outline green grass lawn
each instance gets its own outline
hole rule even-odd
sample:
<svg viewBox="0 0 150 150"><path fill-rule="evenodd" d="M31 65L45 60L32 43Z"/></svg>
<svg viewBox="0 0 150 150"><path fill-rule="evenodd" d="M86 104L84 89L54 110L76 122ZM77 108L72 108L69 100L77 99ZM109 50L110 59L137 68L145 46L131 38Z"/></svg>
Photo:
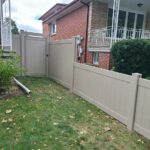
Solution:
<svg viewBox="0 0 150 150"><path fill-rule="evenodd" d="M150 141L141 136L134 132L129 132L124 125L123 125L94 106L90 104L81 98L71 93L66 89L54 82L46 78L21 78L20 80L32 90L31 96L24 96L14 97L10 99L6 100L0 100L0 150L146 150L150 149Z"/></svg>

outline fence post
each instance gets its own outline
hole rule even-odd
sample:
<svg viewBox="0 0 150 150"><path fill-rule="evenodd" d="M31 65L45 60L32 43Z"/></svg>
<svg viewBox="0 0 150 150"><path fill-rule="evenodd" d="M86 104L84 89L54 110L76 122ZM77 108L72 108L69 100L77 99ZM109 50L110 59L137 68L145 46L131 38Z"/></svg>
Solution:
<svg viewBox="0 0 150 150"><path fill-rule="evenodd" d="M73 53L73 57L72 68L72 83L70 91L73 92L74 84L74 73L75 75L74 70L75 72L74 64L76 60L76 37L73 37L72 40Z"/></svg>
<svg viewBox="0 0 150 150"><path fill-rule="evenodd" d="M46 76L49 77L49 50L50 46L49 45L50 43L48 38L46 38L45 41L45 64Z"/></svg>
<svg viewBox="0 0 150 150"><path fill-rule="evenodd" d="M25 70L25 34L24 30L21 30L21 31L20 35L21 33L20 39L20 43L21 47L20 51L21 57L21 65ZM22 74L23 75L24 75L23 71Z"/></svg>
<svg viewBox="0 0 150 150"><path fill-rule="evenodd" d="M129 111L128 118L127 128L130 130L133 130L134 126L135 117L136 109L136 105L137 101L138 89L139 79L140 77L141 79L142 75L138 73L133 73L132 76L131 90L130 93Z"/></svg>

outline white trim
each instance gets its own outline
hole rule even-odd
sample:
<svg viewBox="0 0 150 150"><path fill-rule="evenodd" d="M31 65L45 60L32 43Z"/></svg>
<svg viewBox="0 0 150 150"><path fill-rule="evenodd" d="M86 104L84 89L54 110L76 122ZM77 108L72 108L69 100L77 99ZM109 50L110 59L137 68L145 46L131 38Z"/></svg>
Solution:
<svg viewBox="0 0 150 150"><path fill-rule="evenodd" d="M138 14L136 13L134 13L135 15L134 23L133 28L134 28L133 31L133 37L135 37L136 33L135 34L136 31L137 19ZM143 21L144 21L144 20L143 19ZM142 26L142 28L143 28L143 27Z"/></svg>
<svg viewBox="0 0 150 150"><path fill-rule="evenodd" d="M113 8L112 21L112 25L111 36L112 34L111 39L111 45L112 47L112 42L114 38L115 40L117 36L118 22L119 17L120 5L120 0L114 0L113 4Z"/></svg>
<svg viewBox="0 0 150 150"><path fill-rule="evenodd" d="M88 51L91 52L102 52L109 53L110 52L110 48L108 47L109 48L101 47L99 48L89 48Z"/></svg>
<svg viewBox="0 0 150 150"><path fill-rule="evenodd" d="M51 35L55 35L57 31L57 24L56 21L54 21L50 24L50 33ZM53 26L54 25L54 26ZM54 28L53 28L54 27Z"/></svg>
<svg viewBox="0 0 150 150"><path fill-rule="evenodd" d="M94 51L93 54L93 64L95 65L99 65L99 52L98 51ZM97 57L98 57L98 58L97 59Z"/></svg>
<svg viewBox="0 0 150 150"><path fill-rule="evenodd" d="M138 15L139 14L135 13L135 17L134 24L134 29L136 29L137 21L137 17ZM144 20L143 19L143 21L144 21ZM143 27L142 26L142 28L143 28Z"/></svg>
<svg viewBox="0 0 150 150"><path fill-rule="evenodd" d="M145 13L144 18L143 26L143 30L147 29L146 28L146 23L147 13Z"/></svg>

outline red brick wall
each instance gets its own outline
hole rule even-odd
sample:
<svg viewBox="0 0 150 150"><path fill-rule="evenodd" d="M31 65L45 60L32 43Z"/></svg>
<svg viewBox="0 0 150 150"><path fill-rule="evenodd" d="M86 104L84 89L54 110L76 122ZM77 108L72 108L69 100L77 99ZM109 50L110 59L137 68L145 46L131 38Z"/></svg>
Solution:
<svg viewBox="0 0 150 150"><path fill-rule="evenodd" d="M87 49L86 56L86 63L89 64L93 64L93 53L88 51Z"/></svg>
<svg viewBox="0 0 150 150"><path fill-rule="evenodd" d="M87 64L92 64L97 67L101 67L99 68L110 70L112 67L112 61L110 52L99 52L99 65L94 65L93 62L93 52L89 52L88 50L87 57L87 61L88 59Z"/></svg>
<svg viewBox="0 0 150 150"><path fill-rule="evenodd" d="M44 23L43 24L43 33L45 37L48 37L49 31L50 33L50 28L48 24Z"/></svg>
<svg viewBox="0 0 150 150"><path fill-rule="evenodd" d="M107 20L108 8L108 4L104 3L94 0L92 1L92 5L91 20L91 29L98 29L105 28L107 24Z"/></svg>
<svg viewBox="0 0 150 150"><path fill-rule="evenodd" d="M85 5L77 10L67 15L56 21L57 27L57 32L56 34L51 36L51 40L56 40L69 39L76 35L80 35L84 37L85 40L86 33L87 14L87 8ZM108 53L100 53L100 58L99 67L106 69L109 69L110 67L110 54ZM93 53L87 50L86 55L87 64L93 64ZM50 31L50 26L48 25L43 23L43 32L46 37ZM82 45L82 46L85 51L85 41L84 39ZM89 23L90 29L93 24L90 19L89 21L90 21ZM84 61L84 55L83 53L82 60L82 64ZM90 10L92 10L91 8ZM92 24L90 24L91 22ZM91 14L92 16L92 13Z"/></svg>
<svg viewBox="0 0 150 150"><path fill-rule="evenodd" d="M108 52L99 52L99 65L96 66L104 69L108 69L108 70L112 68L112 63L111 54ZM93 52L91 52L87 51L86 60L88 61L85 63L89 64L93 64Z"/></svg>
<svg viewBox="0 0 150 150"><path fill-rule="evenodd" d="M99 67L105 69L111 69L111 56L109 52L100 52L99 55Z"/></svg>
<svg viewBox="0 0 150 150"><path fill-rule="evenodd" d="M71 13L66 16L65 16L58 20L56 20L57 27L57 31L56 35L51 36L51 39L54 40L70 39L71 38L74 36L78 35L82 35L84 38L85 40L86 32L86 28L87 16L86 18L87 14L87 8L88 7L84 6L75 11Z"/></svg>
<svg viewBox="0 0 150 150"><path fill-rule="evenodd" d="M107 23L107 17L108 9L108 5L105 3L100 2L95 0L93 0L91 4L90 5L89 22L89 34L92 28L93 29L100 29L106 27ZM99 55L99 63L98 67L104 68L105 69L109 69L110 67L110 55L111 54L107 53L100 52ZM86 55L87 63L88 64L93 64L93 52L91 52L87 51L87 57ZM89 43L88 46L91 46ZM89 40L90 42L90 38L89 36Z"/></svg>
<svg viewBox="0 0 150 150"><path fill-rule="evenodd" d="M50 39L53 40L54 40L71 39L73 36L80 35L84 37L84 41L83 39L82 44L83 51L85 51L85 42L86 32L87 16L87 8L88 7L84 6L80 8L65 16L60 19L56 20L57 30L56 34L51 36ZM43 32L46 37L50 31L50 25L44 24L43 22ZM84 62L84 53L82 56L82 61L80 62Z"/></svg>

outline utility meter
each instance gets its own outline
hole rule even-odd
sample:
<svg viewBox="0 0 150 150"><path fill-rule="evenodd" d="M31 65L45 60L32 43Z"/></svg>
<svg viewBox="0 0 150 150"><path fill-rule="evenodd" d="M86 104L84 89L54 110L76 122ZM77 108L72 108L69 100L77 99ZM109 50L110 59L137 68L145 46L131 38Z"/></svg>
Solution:
<svg viewBox="0 0 150 150"><path fill-rule="evenodd" d="M80 45L82 40L83 40L83 37L79 35L76 36L76 41L77 45Z"/></svg>

